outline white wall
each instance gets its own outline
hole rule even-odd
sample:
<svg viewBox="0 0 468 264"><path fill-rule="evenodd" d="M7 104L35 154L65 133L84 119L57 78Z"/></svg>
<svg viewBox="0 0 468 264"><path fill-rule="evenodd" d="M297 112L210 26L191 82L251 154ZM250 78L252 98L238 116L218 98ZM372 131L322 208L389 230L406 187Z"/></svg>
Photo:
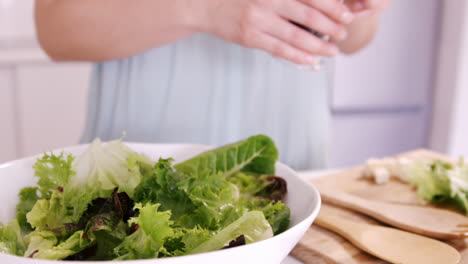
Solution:
<svg viewBox="0 0 468 264"><path fill-rule="evenodd" d="M432 98L434 65L436 66L438 30L440 26L439 18L442 1L436 0L394 0L390 8L383 16L379 31L374 41L364 50L354 56L340 56L336 61L332 106L334 114L332 144L332 165L340 167L356 165L373 156L378 157L387 156L417 148L427 147Z"/></svg>
<svg viewBox="0 0 468 264"><path fill-rule="evenodd" d="M434 107L433 122L431 140L431 147L440 151L446 152L455 156L463 155L468 156L468 73L468 4L463 0L454 0L450 1L445 1L445 5L443 17L443 26L441 38L440 53L438 65L436 89L434 99Z"/></svg>
<svg viewBox="0 0 468 264"><path fill-rule="evenodd" d="M4 41L14 39L30 39L34 36L33 11L33 6L34 0L0 0L0 40Z"/></svg>
<svg viewBox="0 0 468 264"><path fill-rule="evenodd" d="M72 63L58 64L51 62L40 49L35 38L35 33L33 19L33 0L0 0L0 159L0 163L9 160L39 153L45 151L78 143L84 126L90 64L82 63Z"/></svg>

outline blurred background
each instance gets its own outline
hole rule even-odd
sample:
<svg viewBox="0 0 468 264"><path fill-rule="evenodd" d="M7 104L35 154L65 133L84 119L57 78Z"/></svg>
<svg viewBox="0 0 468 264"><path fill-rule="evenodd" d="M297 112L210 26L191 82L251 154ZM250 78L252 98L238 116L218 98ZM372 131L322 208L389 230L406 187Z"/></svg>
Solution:
<svg viewBox="0 0 468 264"><path fill-rule="evenodd" d="M455 155L468 155L468 125L465 117L468 113L468 74L468 55L463 47L468 47L468 5L462 0L439 1L435 0L394 0L391 9L384 15L378 36L370 46L358 54L350 57L341 56L335 60L333 72L330 77L333 83L332 97L330 103L333 119L331 142L331 167L346 167L356 165L371 157L382 157L418 148L427 148ZM84 63L52 63L40 49L35 38L32 12L34 0L0 0L0 162L22 157L56 148L79 143L86 115L87 89L91 65Z"/></svg>

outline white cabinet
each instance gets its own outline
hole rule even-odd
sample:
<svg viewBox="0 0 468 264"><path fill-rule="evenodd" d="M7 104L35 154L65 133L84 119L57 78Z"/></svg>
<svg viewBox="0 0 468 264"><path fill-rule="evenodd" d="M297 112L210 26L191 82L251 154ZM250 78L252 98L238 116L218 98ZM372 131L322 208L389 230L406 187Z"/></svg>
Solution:
<svg viewBox="0 0 468 264"><path fill-rule="evenodd" d="M78 144L85 123L88 83L91 65L87 64L55 64L47 62L39 64L23 65L18 66L16 74L17 81L18 113L20 130L18 134L20 145L18 146L19 156L26 156L70 145Z"/></svg>
<svg viewBox="0 0 468 264"><path fill-rule="evenodd" d="M15 98L13 86L13 76L12 72L9 68L5 67L0 67L0 163L10 160L14 159L16 156L16 144L17 140L16 135L16 125L15 121L16 117L15 108Z"/></svg>

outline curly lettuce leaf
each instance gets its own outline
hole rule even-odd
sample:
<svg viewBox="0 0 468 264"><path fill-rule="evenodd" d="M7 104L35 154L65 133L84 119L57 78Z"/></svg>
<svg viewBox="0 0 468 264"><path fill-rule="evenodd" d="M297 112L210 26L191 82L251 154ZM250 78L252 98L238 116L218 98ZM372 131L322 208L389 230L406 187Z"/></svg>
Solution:
<svg viewBox="0 0 468 264"><path fill-rule="evenodd" d="M178 172L171 168L171 159L160 159L154 169L153 174L148 176L143 179L140 185L136 188L134 198L136 202L145 203L161 204L160 209L164 211L171 210L172 214L172 219L177 226L191 228L198 226L212 230L217 230L234 221L242 215L244 211L238 209L235 205L239 197L239 192L236 186L224 179L221 174L215 175L203 175L199 177L185 175Z"/></svg>
<svg viewBox="0 0 468 264"><path fill-rule="evenodd" d="M195 254L221 249L240 236L243 235L247 244L257 242L272 237L273 233L271 227L261 211L252 211L245 214L237 220L218 232L209 239L193 249L188 253Z"/></svg>
<svg viewBox="0 0 468 264"><path fill-rule="evenodd" d="M117 256L116 260L124 260L141 259L154 258L158 257L160 252L165 252L164 244L166 240L174 236L175 232L172 226L174 224L170 219L171 215L170 211L158 212L159 204L148 204L144 205L140 204L135 205L135 208L139 210L139 216L130 219L129 223L131 224L138 225L138 229L132 234L125 238L122 243L117 246L114 250L115 255Z"/></svg>
<svg viewBox="0 0 468 264"><path fill-rule="evenodd" d="M212 230L217 230L231 223L241 216L244 212L243 208L238 207L237 203L239 199L239 191L237 187L228 181L220 174L216 175L204 175L197 177L190 177L179 183L179 188L185 191L191 200L196 206L196 208L191 216L193 223Z"/></svg>
<svg viewBox="0 0 468 264"><path fill-rule="evenodd" d="M160 210L162 211L171 210L172 218L181 225L184 223L183 218L187 215L192 214L196 207L187 194L178 187L179 183L185 176L178 173L171 167L172 159L159 159L150 174L148 173L139 186L135 189L134 198L135 202L145 204L147 203L160 204Z"/></svg>
<svg viewBox="0 0 468 264"><path fill-rule="evenodd" d="M70 154L66 155L63 153L56 155L52 153L45 153L42 157L37 160L33 167L35 174L39 179L37 183L42 198L47 199L51 196L53 191L68 184L71 178L75 173L72 166L74 159L73 155Z"/></svg>
<svg viewBox="0 0 468 264"><path fill-rule="evenodd" d="M214 175L222 172L224 177L228 177L233 174L240 171L247 171L262 174L274 174L275 170L275 163L278 158L278 151L274 143L269 137L263 135L251 136L245 140L214 149L200 154L193 158L174 166L177 171L188 175L192 175L198 177L204 175Z"/></svg>
<svg viewBox="0 0 468 264"><path fill-rule="evenodd" d="M97 138L82 155L75 159L70 155L62 155L46 154L35 163L34 168L39 179L38 184L41 197L33 197L33 189L26 189L20 193L21 202L18 216L23 226L27 227L24 221L24 215L27 215L27 219L31 226L43 230L51 230L55 228L62 228L65 224L77 223L92 201L97 198L110 196L115 188L132 196L136 186L140 184L141 179L153 165L152 161L144 155L136 153L118 140L103 145ZM30 207L34 199L38 199L34 206Z"/></svg>

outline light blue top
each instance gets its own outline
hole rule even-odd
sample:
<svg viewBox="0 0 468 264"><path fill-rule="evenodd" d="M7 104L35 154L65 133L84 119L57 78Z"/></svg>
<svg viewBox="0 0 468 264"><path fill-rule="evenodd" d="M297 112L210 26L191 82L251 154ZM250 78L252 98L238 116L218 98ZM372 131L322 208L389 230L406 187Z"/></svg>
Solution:
<svg viewBox="0 0 468 264"><path fill-rule="evenodd" d="M327 158L330 113L328 96L327 71L313 72L299 70L293 65L272 57L261 51L247 49L204 34L199 34L173 44L158 48L130 58L107 62L95 65L92 78L87 123L82 142L88 142L97 137L106 140L119 138L126 131L126 141L178 143L191 143L220 145L236 141L255 134L264 134L273 138L279 148L280 160L297 169L322 168L326 166Z"/></svg>

